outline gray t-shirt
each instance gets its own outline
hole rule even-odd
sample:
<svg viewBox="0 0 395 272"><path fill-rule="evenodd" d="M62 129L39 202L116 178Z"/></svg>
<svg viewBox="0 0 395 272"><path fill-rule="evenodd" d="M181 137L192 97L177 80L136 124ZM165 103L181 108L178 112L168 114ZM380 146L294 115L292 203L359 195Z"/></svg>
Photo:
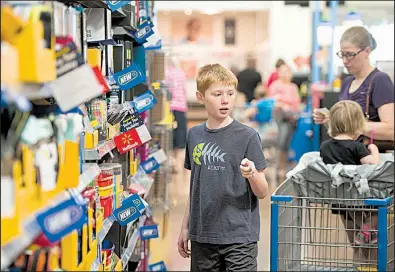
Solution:
<svg viewBox="0 0 395 272"><path fill-rule="evenodd" d="M190 215L189 240L202 243L219 244L246 243L258 241L260 229L259 206L258 198L253 193L248 180L242 177L239 164L245 157L254 162L257 170L263 170L268 166L262 150L262 144L258 133L253 129L235 121L223 128L214 130L208 129L205 123L193 127L188 131L184 168L191 170L190 197Z"/></svg>

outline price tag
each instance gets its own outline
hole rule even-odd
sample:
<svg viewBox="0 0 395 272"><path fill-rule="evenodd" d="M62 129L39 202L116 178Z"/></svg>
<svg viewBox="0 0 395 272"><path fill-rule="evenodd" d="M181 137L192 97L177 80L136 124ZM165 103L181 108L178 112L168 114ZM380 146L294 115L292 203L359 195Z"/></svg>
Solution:
<svg viewBox="0 0 395 272"><path fill-rule="evenodd" d="M137 64L132 64L126 68L114 74L113 76L120 90L127 90L136 86L146 81L145 75L142 72L140 68Z"/></svg>
<svg viewBox="0 0 395 272"><path fill-rule="evenodd" d="M149 265L149 270L152 271L163 271L163 272L167 271L166 265L165 265L164 261L162 261Z"/></svg>
<svg viewBox="0 0 395 272"><path fill-rule="evenodd" d="M125 200L124 200L121 207L114 210L113 214L118 222L121 226L124 226L136 220L142 215L136 206L133 202L134 201L125 202Z"/></svg>
<svg viewBox="0 0 395 272"><path fill-rule="evenodd" d="M141 113L150 109L154 107L154 106L157 102L157 100L153 93L149 90L136 97L133 102L134 102L134 107L135 107L137 112L140 113Z"/></svg>
<svg viewBox="0 0 395 272"><path fill-rule="evenodd" d="M86 205L77 202L75 198L71 196L71 198L53 207L42 213L37 216L37 221L45 235L51 243L58 241L75 230L82 228L83 225L87 223L87 209Z"/></svg>
<svg viewBox="0 0 395 272"><path fill-rule="evenodd" d="M159 237L158 225L154 224L156 225L149 225L140 227L140 234L141 240L147 240L157 238Z"/></svg>

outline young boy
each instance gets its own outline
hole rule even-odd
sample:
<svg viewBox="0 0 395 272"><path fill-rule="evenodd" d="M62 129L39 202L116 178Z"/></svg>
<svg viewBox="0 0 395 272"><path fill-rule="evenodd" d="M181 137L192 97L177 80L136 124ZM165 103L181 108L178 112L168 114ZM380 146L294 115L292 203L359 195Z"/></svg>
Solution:
<svg viewBox="0 0 395 272"><path fill-rule="evenodd" d="M268 192L268 185L263 170L268 166L262 151L261 141L256 131L232 119L230 115L235 102L235 95L238 81L232 72L218 64L203 66L199 71L197 77L197 89L196 96L199 102L204 105L208 114L208 120L204 123L191 128L187 136L186 153L184 167L192 171L191 175L190 194L178 242L178 250L181 256L185 258L191 257L191 271L257 271L257 241L259 240L260 224L258 199L264 199ZM191 249L188 248L188 240L191 240Z"/></svg>

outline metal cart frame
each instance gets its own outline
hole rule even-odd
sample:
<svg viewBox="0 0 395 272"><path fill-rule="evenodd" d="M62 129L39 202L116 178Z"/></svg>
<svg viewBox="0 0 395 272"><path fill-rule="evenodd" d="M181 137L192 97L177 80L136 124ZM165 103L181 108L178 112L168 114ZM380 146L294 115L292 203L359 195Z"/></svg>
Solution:
<svg viewBox="0 0 395 272"><path fill-rule="evenodd" d="M346 199L306 197L299 197L297 185L288 179L282 183L271 197L271 242L270 271L394 271L394 204L393 195L383 199ZM372 218L377 218L377 244L366 243L361 245L351 240L354 234L362 231L361 224L357 224L356 214L364 215L364 221L372 223ZM334 214L334 211L344 213L339 215ZM362 253L362 255L356 256L357 252ZM352 220L353 224L346 223Z"/></svg>

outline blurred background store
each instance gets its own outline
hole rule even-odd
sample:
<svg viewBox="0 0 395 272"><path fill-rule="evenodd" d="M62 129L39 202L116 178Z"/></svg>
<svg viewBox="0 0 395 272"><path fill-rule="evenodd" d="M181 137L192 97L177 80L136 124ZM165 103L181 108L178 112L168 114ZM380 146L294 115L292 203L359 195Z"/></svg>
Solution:
<svg viewBox="0 0 395 272"><path fill-rule="evenodd" d="M240 83L234 118L257 129L263 141L264 151L270 163L267 176L272 193L285 178L279 174L279 153L276 145L278 129L270 114L258 117L253 109L259 100L268 96L270 84L283 75L282 66L292 74L290 80L298 87L300 112L289 149L285 156L285 171L290 170L305 153L318 150L320 143L328 137L325 128L312 124L312 108L330 107L337 101L342 79L348 75L336 53L340 50L340 37L347 28L357 25L366 27L379 44L371 55L371 63L394 79L394 1L74 1L57 1L2 1L1 91L2 95L2 210L1 271L12 268L37 266L37 258L41 267L68 270L160 271L165 263L168 271L189 271L190 259L183 259L177 252L177 241L189 190L189 174L183 167L185 130L206 120L205 108L197 103L195 78L199 67L209 63L220 63L235 73ZM87 222L71 227L51 236L51 228L42 223L43 218L54 213L50 208L64 202L52 199L57 195L70 197L68 191L76 189L72 193L89 200L93 213L84 210L93 225ZM259 244L258 271L270 270L270 197L261 201L261 235ZM51 168L61 182L41 195L42 184L34 179L45 169L38 155L41 144L64 161ZM122 214L122 201L130 195L138 195L144 204L139 218L124 225L113 217L115 210ZM138 148L131 147L125 134L140 128ZM159 237L146 238L140 232L140 226L153 226ZM74 124L61 132L51 113ZM71 141L63 151L56 152L45 144L63 143L64 139ZM145 168L153 156L161 166L150 171ZM114 176L114 184L103 185L109 172ZM126 69L132 65L137 77L129 78ZM46 125L55 123L59 130L48 133ZM95 205L104 207L104 215L97 211ZM49 249L51 259L44 254L43 248ZM43 40L47 41L46 50L41 50ZM109 195L113 203L108 211ZM112 187L115 192L105 195ZM144 103L141 109L137 107L139 102Z"/></svg>

